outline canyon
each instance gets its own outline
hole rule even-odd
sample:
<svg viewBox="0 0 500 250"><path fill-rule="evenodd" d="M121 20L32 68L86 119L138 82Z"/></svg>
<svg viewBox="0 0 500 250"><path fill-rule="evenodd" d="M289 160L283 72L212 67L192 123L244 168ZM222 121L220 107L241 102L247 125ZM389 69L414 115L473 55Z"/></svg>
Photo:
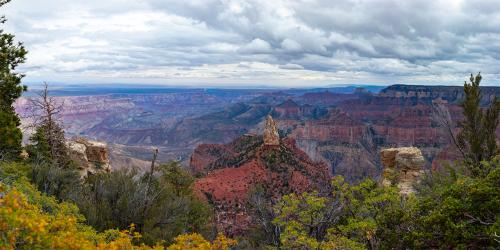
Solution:
<svg viewBox="0 0 500 250"><path fill-rule="evenodd" d="M277 131L281 138L293 139L299 149L307 154L313 161L326 163L330 175L344 175L348 181L355 181L368 176L379 178L383 172L378 152L383 148L413 146L420 148L425 159L424 169L439 168L440 161L455 158L448 131L440 122L444 114L455 132L457 123L462 117L459 102L463 96L462 87L440 86L393 85L385 88L367 88L285 89L255 89L251 90L237 89L188 89L163 91L153 90L147 93L108 93L85 95L71 95L59 94L54 98L65 105L59 117L69 138L81 136L108 143L113 169L138 165L144 169L150 160L154 149L159 148L159 162L177 160L188 168L193 151L205 144L227 144L243 135L262 135L267 115L271 115L276 123ZM500 93L500 87L484 87L482 102L484 106ZM26 97L19 100L16 107L22 117L30 103ZM23 123L30 123L25 118Z"/></svg>
<svg viewBox="0 0 500 250"><path fill-rule="evenodd" d="M125 93L107 93L102 95L56 96L55 101L63 105L58 117L65 129L72 158L81 165L80 176L98 172L134 167L147 172L154 150L159 149L158 162L178 161L196 178L193 187L197 196L211 205L214 210L214 227L230 236L244 235L258 222L249 202L258 199L275 202L286 194L313 191L327 194L330 190L330 178L340 174L349 182L357 182L367 177L372 177L382 184L399 186L401 195L408 195L414 192L413 187L426 170L442 168L446 163L460 158L452 142L451 133L456 133L462 116L460 104L463 94L460 87L392 85L375 93L363 88L354 88L348 93L332 89L278 90L214 90L194 89L177 92L137 94ZM484 107L500 96L500 87L484 87L481 103ZM23 125L29 125L29 98L22 98L17 103L16 109L23 119ZM25 130L25 138L29 138L29 130Z"/></svg>

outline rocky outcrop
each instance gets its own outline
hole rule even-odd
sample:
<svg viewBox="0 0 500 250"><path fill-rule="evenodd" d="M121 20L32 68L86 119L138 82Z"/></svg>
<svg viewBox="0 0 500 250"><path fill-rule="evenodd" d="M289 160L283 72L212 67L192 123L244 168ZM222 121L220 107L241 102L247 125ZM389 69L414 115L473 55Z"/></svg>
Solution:
<svg viewBox="0 0 500 250"><path fill-rule="evenodd" d="M93 174L100 171L110 171L111 169L109 157L109 152L106 143L96 141L92 141L84 138L77 138L67 142L67 145L70 150L70 156L72 160L76 163L80 170L80 176L85 177L89 174Z"/></svg>
<svg viewBox="0 0 500 250"><path fill-rule="evenodd" d="M381 155L381 161L384 167L383 174L382 184L387 186L394 185L398 186L402 195L407 195L414 192L413 185L418 183L423 172L423 168L425 161L421 151L415 147L402 147L398 148L392 148L381 150L380 157Z"/></svg>
<svg viewBox="0 0 500 250"><path fill-rule="evenodd" d="M196 180L194 187L200 197L213 205L216 213L216 223L219 229L232 236L244 234L249 228L253 219L246 208L248 194L256 187L260 186L264 188L266 198L276 201L285 194L316 190L327 192L330 178L326 164L313 162L308 156L296 146L295 140L288 138L277 144L266 145L262 136L245 135L228 144L222 145L207 144L201 145L196 149L191 158L191 170L194 174L203 176Z"/></svg>
<svg viewBox="0 0 500 250"><path fill-rule="evenodd" d="M264 145L273 146L278 146L279 144L279 135L278 130L276 126L276 124L270 115L267 116L263 137L264 135Z"/></svg>

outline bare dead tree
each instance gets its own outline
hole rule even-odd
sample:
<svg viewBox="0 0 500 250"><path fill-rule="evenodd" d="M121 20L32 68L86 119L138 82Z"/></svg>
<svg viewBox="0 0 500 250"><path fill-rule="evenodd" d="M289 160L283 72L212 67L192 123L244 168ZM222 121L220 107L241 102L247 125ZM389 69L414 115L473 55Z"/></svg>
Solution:
<svg viewBox="0 0 500 250"><path fill-rule="evenodd" d="M461 155L465 158L465 154L461 148L458 143L457 137L454 132L456 125L453 121L447 105L443 102L437 101L433 101L431 106L432 110L431 119L438 124L438 125L443 131L447 135L449 143L453 144L459 151Z"/></svg>
<svg viewBox="0 0 500 250"><path fill-rule="evenodd" d="M142 216L142 222L144 222L145 218L147 218L148 211L151 203L153 202L155 198L151 198L151 197L155 197L159 194L152 195L151 192L152 187L151 187L154 175L157 157L159 150L156 148L154 151L149 173L145 173L147 174L146 188L144 196ZM143 227L145 223L141 223L139 226Z"/></svg>
<svg viewBox="0 0 500 250"><path fill-rule="evenodd" d="M54 161L60 163L61 166L66 165L69 163L68 151L65 144L65 140L64 131L61 124L62 124L61 114L63 109L64 103L51 96L49 92L49 87L47 83L44 83L43 89L37 93L36 97L29 98L24 117L28 121L24 128L38 133L42 133L45 141L47 142L49 148L50 158Z"/></svg>
<svg viewBox="0 0 500 250"><path fill-rule="evenodd" d="M44 123L61 123L61 113L63 109L64 103L63 101L59 101L49 94L49 87L47 83L44 83L43 89L37 92L35 97L28 98L28 103L26 106L24 114L21 118L29 119L28 125L27 123L24 128L31 129L35 128Z"/></svg>

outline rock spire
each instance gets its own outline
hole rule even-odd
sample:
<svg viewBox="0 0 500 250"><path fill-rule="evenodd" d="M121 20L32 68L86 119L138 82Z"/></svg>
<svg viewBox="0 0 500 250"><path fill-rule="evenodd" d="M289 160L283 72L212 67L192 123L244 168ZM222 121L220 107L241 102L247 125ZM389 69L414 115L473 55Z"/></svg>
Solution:
<svg viewBox="0 0 500 250"><path fill-rule="evenodd" d="M276 146L280 144L279 139L279 135L278 130L276 126L276 124L272 118L269 114L267 117L263 135L264 139L264 145Z"/></svg>

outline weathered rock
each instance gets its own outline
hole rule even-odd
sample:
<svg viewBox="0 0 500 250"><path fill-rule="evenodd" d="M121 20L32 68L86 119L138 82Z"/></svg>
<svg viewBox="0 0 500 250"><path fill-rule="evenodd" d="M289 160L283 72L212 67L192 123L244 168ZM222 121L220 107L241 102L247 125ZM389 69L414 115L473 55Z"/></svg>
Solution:
<svg viewBox="0 0 500 250"><path fill-rule="evenodd" d="M385 168L395 168L396 164L396 154L398 153L398 149L396 148L391 148L387 149L381 150L380 155L382 164L384 167Z"/></svg>
<svg viewBox="0 0 500 250"><path fill-rule="evenodd" d="M268 115L267 118L263 136L264 136L264 145L277 146L279 145L279 134L277 129L276 124L270 115Z"/></svg>
<svg viewBox="0 0 500 250"><path fill-rule="evenodd" d="M418 183L423 172L423 167L425 163L425 160L420 149L413 147L401 147L399 148L392 148L381 150L380 157L381 155L381 161L384 167L383 174L382 184L387 186L395 184L398 186L402 195L407 195L414 192L413 184Z"/></svg>
<svg viewBox="0 0 500 250"><path fill-rule="evenodd" d="M21 153L20 152L20 157L25 160L29 158L29 153L25 150L23 149Z"/></svg>
<svg viewBox="0 0 500 250"><path fill-rule="evenodd" d="M242 136L229 144L223 145L203 144L196 149L191 158L191 171L196 175L203 176L197 179L194 185L195 191L201 198L211 202L214 207L216 217L215 222L218 228L230 236L241 235L249 230L253 220L258 219L252 217L246 208L248 194L255 186L263 186L266 196L276 202L285 194L316 190L327 192L330 178L327 166L322 163L312 161L307 154L300 150L293 139L287 138L282 140L280 146L273 146L263 145L263 136Z"/></svg>
<svg viewBox="0 0 500 250"><path fill-rule="evenodd" d="M80 170L80 175L83 177L87 176L90 172L92 174L101 171L110 171L111 167L110 165L108 148L106 143L102 142L88 140L84 138L77 138L67 142L67 145L70 150L70 156L72 159L78 166Z"/></svg>

